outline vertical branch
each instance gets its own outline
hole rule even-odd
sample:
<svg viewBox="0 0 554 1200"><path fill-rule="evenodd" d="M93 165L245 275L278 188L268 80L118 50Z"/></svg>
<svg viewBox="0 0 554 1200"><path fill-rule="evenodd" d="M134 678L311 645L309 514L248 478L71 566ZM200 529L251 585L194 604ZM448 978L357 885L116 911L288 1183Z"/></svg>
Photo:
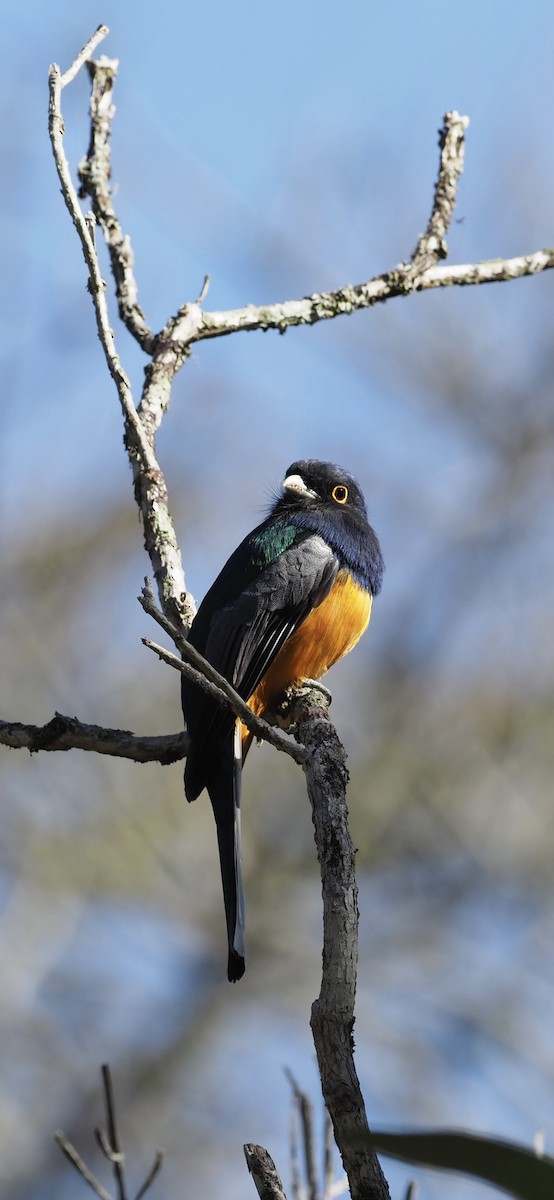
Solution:
<svg viewBox="0 0 554 1200"><path fill-rule="evenodd" d="M143 520L145 545L151 561L161 604L165 614L181 627L189 628L195 610L194 599L187 593L181 557L170 513L166 484L155 454L154 436L168 399L175 374L184 361L187 351L171 340L181 328L182 314L170 320L160 335L152 336L138 304L129 242L123 235L111 208L109 136L114 109L111 100L118 62L103 58L91 70L94 85L91 100L91 134L89 154L80 166L81 186L93 195L96 216L105 234L113 263L118 260L117 290L120 309L130 331L142 346L156 351L151 367L164 377L165 389L158 405L135 407L130 383L117 353L106 300L106 286L102 276L92 230L94 222L83 214L72 178L63 142L64 126L61 105L62 90L74 77L108 30L102 25L64 76L55 63L50 69L49 130L55 162L65 202L79 236L88 270L88 284L94 306L98 332L110 373L115 383L124 419L126 448L133 474L136 498Z"/></svg>
<svg viewBox="0 0 554 1200"><path fill-rule="evenodd" d="M305 1170L307 1185L308 1200L319 1200L319 1195L314 1147L313 1122L313 1110L308 1096L300 1088L290 1070L286 1067L285 1074L293 1090L294 1102L301 1124L304 1149Z"/></svg>
<svg viewBox="0 0 554 1200"><path fill-rule="evenodd" d="M448 251L446 236L452 219L457 198L457 189L464 167L465 132L469 124L469 119L455 111L446 112L439 135L440 162L432 209L425 233L420 236L409 267L412 278L423 273L440 260L447 257Z"/></svg>
<svg viewBox="0 0 554 1200"><path fill-rule="evenodd" d="M331 1200L333 1192L333 1130L331 1121L327 1110L325 1110L324 1143L324 1161L323 1166L324 1188L323 1200Z"/></svg>
<svg viewBox="0 0 554 1200"><path fill-rule="evenodd" d="M127 1193L124 1172L124 1155L121 1148L117 1130L115 1102L111 1072L108 1064L102 1064L102 1075L105 1099L108 1141L111 1152L109 1156L113 1166L119 1194L119 1200L127 1200Z"/></svg>
<svg viewBox="0 0 554 1200"><path fill-rule="evenodd" d="M324 936L321 992L312 1007L311 1023L324 1097L349 1183L352 1200L390 1200L390 1193L378 1159L367 1140L368 1124L364 1102L354 1063L353 1035L358 953L358 913L354 850L348 827L346 797L347 773L344 750L328 717L329 694L315 686L294 692L294 716L297 736L309 752L306 774L322 881Z"/></svg>
<svg viewBox="0 0 554 1200"><path fill-rule="evenodd" d="M182 306L176 315L169 318L161 332L154 334L148 325L138 301L138 290L134 272L134 259L130 239L124 233L114 208L111 187L111 128L114 115L113 93L119 62L103 56L100 60L87 63L91 82L90 114L91 122L89 147L79 167L80 196L90 195L94 214L102 230L109 253L120 317L131 334L151 359L145 370L145 381L139 406L133 412L152 455L150 463L137 450L135 431L125 412L125 445L133 473L135 497L143 519L145 547L150 558L157 584L160 603L165 614L181 628L189 628L195 612L194 600L186 590L181 557L169 508L169 500L165 479L154 454L155 436L168 405L175 376L188 357L187 330L189 308L197 309L198 305Z"/></svg>
<svg viewBox="0 0 554 1200"><path fill-rule="evenodd" d="M147 323L138 301L138 290L134 272L134 258L129 236L125 235L115 211L110 190L111 168L111 126L115 111L113 103L113 90L117 74L118 61L102 56L98 61L90 60L86 63L92 86L89 110L91 119L89 147L79 166L80 198L90 196L94 215L103 232L109 254L120 318L145 352L152 353L155 348L155 338Z"/></svg>

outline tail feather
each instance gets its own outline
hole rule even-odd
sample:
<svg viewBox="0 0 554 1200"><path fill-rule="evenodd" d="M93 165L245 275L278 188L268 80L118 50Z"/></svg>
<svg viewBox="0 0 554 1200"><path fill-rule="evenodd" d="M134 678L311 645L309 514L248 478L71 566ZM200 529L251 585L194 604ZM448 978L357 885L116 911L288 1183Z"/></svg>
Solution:
<svg viewBox="0 0 554 1200"><path fill-rule="evenodd" d="M228 939L228 979L233 982L241 978L245 971L245 946L244 942L245 908L241 864L241 838L240 805L242 756L241 739L236 737L229 747L229 754L222 757L208 783L208 789L216 822ZM232 752L233 758L232 763L228 761Z"/></svg>

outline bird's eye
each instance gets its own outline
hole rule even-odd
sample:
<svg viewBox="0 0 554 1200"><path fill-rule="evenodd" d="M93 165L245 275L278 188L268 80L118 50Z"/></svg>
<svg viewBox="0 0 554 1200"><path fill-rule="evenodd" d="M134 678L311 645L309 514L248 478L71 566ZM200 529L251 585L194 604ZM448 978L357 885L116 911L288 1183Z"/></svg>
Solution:
<svg viewBox="0 0 554 1200"><path fill-rule="evenodd" d="M343 485L336 485L332 491L332 498L338 503L342 505L345 504L348 498L348 488Z"/></svg>

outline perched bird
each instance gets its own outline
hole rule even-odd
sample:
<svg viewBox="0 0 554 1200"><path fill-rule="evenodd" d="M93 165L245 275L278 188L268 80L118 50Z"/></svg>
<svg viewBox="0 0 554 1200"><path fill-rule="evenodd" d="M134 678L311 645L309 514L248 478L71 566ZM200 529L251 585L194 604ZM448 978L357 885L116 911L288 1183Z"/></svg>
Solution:
<svg viewBox="0 0 554 1200"><path fill-rule="evenodd" d="M317 679L354 647L369 623L373 597L380 591L384 566L378 540L368 521L363 495L356 481L338 466L313 459L293 463L287 471L280 494L267 517L234 551L205 597L192 624L188 640L234 687L257 715L263 714L290 684L308 679ZM185 772L185 793L191 802L207 787L216 821L228 938L228 979L239 980L245 971L244 910L240 848L240 796L241 768L252 737L245 727L203 690L182 675L182 705L190 740Z"/></svg>

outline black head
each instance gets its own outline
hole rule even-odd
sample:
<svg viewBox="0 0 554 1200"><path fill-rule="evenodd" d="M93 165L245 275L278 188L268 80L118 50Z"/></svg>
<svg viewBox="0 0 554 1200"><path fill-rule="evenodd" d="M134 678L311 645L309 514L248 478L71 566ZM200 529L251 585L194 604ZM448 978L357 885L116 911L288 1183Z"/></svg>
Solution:
<svg viewBox="0 0 554 1200"><path fill-rule="evenodd" d="M292 463L286 472L283 484L283 490L287 500L291 505L295 504L304 509L328 505L344 512L353 511L367 518L366 508L363 495L357 482L349 473L335 464L313 460L302 460Z"/></svg>
<svg viewBox="0 0 554 1200"><path fill-rule="evenodd" d="M282 518L305 530L319 534L335 552L341 564L349 569L363 586L375 595L380 591L383 572L383 562L377 537L368 522L364 498L358 483L349 473L335 464L313 460L300 460L291 464L286 472L281 492L271 512L273 519Z"/></svg>

